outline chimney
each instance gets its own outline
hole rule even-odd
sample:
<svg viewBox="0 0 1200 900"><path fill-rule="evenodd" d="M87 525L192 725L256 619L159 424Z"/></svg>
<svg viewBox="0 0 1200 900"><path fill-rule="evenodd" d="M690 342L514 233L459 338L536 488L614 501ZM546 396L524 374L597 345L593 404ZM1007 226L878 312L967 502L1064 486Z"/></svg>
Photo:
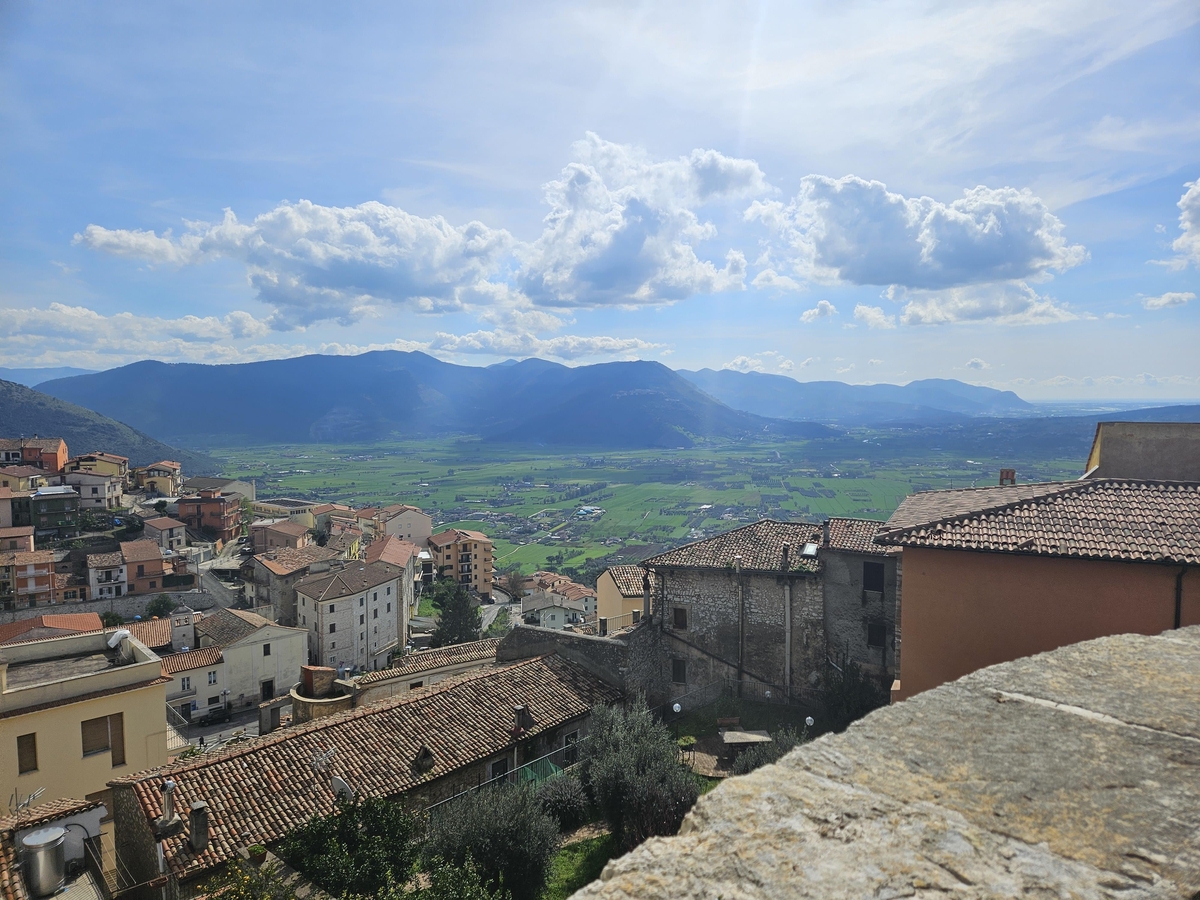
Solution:
<svg viewBox="0 0 1200 900"><path fill-rule="evenodd" d="M200 853L207 849L209 842L209 806L204 800L191 803L189 819L189 844L194 853Z"/></svg>
<svg viewBox="0 0 1200 900"><path fill-rule="evenodd" d="M608 621L607 617L598 617L599 635L602 636L606 636L608 632Z"/></svg>
<svg viewBox="0 0 1200 900"><path fill-rule="evenodd" d="M648 570L644 570L643 575L643 608L642 613L643 617L649 619L651 612L651 584Z"/></svg>
<svg viewBox="0 0 1200 900"><path fill-rule="evenodd" d="M782 570L785 572L789 571L790 566L789 564L790 542L784 542L782 546L781 565Z"/></svg>
<svg viewBox="0 0 1200 900"><path fill-rule="evenodd" d="M1016 473L1014 468L1002 468L1000 471L999 483L1001 486L1006 485L1016 485Z"/></svg>
<svg viewBox="0 0 1200 900"><path fill-rule="evenodd" d="M175 781L168 779L162 783L161 788L163 795L163 811L161 819L165 822L169 822L175 818L173 794L176 788Z"/></svg>
<svg viewBox="0 0 1200 900"><path fill-rule="evenodd" d="M1 694L7 691L7 676L8 660L6 659L0 658L0 694Z"/></svg>
<svg viewBox="0 0 1200 900"><path fill-rule="evenodd" d="M829 547L830 543L830 520L827 518L823 523L823 546Z"/></svg>

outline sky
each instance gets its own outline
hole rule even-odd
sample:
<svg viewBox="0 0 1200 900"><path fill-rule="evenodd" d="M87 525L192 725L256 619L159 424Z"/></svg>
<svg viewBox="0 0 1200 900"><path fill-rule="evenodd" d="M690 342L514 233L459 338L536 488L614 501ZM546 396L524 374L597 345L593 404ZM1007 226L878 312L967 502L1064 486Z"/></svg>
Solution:
<svg viewBox="0 0 1200 900"><path fill-rule="evenodd" d="M653 358L675 369L728 368L859 383L951 378L1013 390L1030 400L1200 399L1200 6L1191 0L934 3L379 3L0 4L0 366L110 368L140 359L217 363L376 349L417 350L470 366L532 356L573 364Z"/></svg>

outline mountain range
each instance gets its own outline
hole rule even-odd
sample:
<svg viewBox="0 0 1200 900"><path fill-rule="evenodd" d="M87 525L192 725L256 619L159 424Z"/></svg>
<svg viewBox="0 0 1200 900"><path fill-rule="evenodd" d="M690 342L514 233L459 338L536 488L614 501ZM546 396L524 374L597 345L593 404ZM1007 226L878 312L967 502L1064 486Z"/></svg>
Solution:
<svg viewBox="0 0 1200 900"><path fill-rule="evenodd" d="M118 421L11 381L0 380L0 437L54 436L63 438L72 454L101 450L128 457L132 466L143 465L165 459L181 462L187 475L215 474L219 467L207 456L167 445Z"/></svg>
<svg viewBox="0 0 1200 900"><path fill-rule="evenodd" d="M31 387L35 387L42 382L79 375L92 374L96 371L74 367L20 368L12 368L0 367L0 379Z"/></svg>

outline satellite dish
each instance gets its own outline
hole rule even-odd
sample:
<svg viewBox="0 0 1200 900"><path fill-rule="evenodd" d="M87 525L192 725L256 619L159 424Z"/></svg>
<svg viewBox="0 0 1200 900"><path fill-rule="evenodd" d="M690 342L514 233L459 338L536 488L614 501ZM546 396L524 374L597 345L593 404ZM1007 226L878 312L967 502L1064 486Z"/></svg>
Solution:
<svg viewBox="0 0 1200 900"><path fill-rule="evenodd" d="M331 776L331 784L336 798L350 802L354 800L355 795L353 789L349 786L347 782L338 776Z"/></svg>

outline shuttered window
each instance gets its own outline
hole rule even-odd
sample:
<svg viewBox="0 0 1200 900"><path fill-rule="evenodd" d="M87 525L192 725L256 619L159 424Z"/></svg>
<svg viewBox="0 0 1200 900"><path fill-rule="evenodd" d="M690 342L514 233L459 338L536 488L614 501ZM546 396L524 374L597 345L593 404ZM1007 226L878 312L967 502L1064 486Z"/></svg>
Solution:
<svg viewBox="0 0 1200 900"><path fill-rule="evenodd" d="M18 736L17 740L18 760L18 768L19 774L38 770L36 732Z"/></svg>
<svg viewBox="0 0 1200 900"><path fill-rule="evenodd" d="M111 751L113 767L122 765L126 763L122 712L109 716L83 721L81 725L82 747L84 756L107 751Z"/></svg>

